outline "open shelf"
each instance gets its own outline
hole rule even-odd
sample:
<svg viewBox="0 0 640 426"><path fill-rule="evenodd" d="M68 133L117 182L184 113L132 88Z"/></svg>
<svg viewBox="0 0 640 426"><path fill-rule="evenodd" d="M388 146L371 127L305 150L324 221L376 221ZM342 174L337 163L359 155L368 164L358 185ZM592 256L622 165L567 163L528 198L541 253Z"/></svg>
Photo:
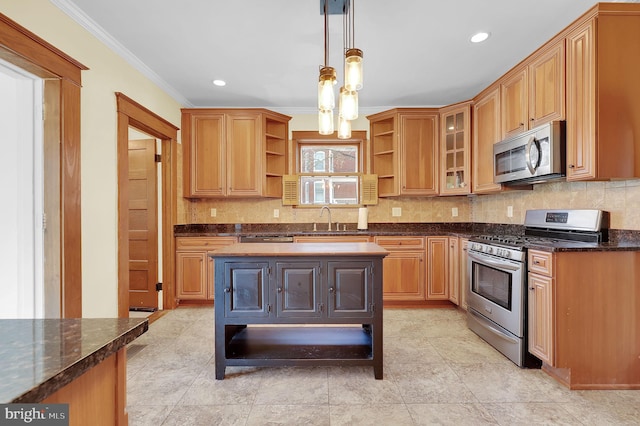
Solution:
<svg viewBox="0 0 640 426"><path fill-rule="evenodd" d="M334 364L336 360L347 359L373 360L372 339L367 327L254 327L248 326L232 336L228 344L226 356L227 360L241 359L248 360L261 360L268 359L281 361L294 360L316 360L331 359Z"/></svg>

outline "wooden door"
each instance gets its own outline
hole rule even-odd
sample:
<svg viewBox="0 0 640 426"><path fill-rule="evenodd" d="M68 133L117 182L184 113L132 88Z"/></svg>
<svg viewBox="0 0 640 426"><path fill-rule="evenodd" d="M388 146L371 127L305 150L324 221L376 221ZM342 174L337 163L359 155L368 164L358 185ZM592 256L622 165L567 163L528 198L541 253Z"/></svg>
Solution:
<svg viewBox="0 0 640 426"><path fill-rule="evenodd" d="M260 116L256 114L245 114L235 113L227 116L227 142L226 146L228 167L227 176L227 195L234 196L260 196L262 183L262 163L260 155L262 151L261 130L262 126Z"/></svg>
<svg viewBox="0 0 640 426"><path fill-rule="evenodd" d="M329 318L344 317L369 317L373 315L372 302L373 304L373 278L372 273L373 263L369 261L359 261L351 260L349 261L329 261L327 265L328 273L328 309L327 314Z"/></svg>
<svg viewBox="0 0 640 426"><path fill-rule="evenodd" d="M459 104L444 108L440 112L441 116L440 163L440 195L454 195L469 194L471 190L470 161L471 154L470 145L470 102Z"/></svg>
<svg viewBox="0 0 640 426"><path fill-rule="evenodd" d="M449 282L449 300L457 305L460 305L460 289L459 260L458 237L449 237L449 262L448 266Z"/></svg>
<svg viewBox="0 0 640 426"><path fill-rule="evenodd" d="M534 128L545 123L555 120L563 120L565 116L565 55L564 40L549 47L536 58L532 62L529 66L529 128Z"/></svg>
<svg viewBox="0 0 640 426"><path fill-rule="evenodd" d="M225 125L224 113L200 112L194 111L192 112L183 112L182 126L183 136L183 143L184 193L186 197L219 197L226 194L226 186Z"/></svg>
<svg viewBox="0 0 640 426"><path fill-rule="evenodd" d="M529 330L528 343L528 351L549 365L554 365L553 358L553 278L530 273L528 276L528 286L529 290L528 299L528 326Z"/></svg>
<svg viewBox="0 0 640 426"><path fill-rule="evenodd" d="M276 267L276 312L279 317L320 317L327 306L322 299L321 285L320 280L320 262L316 261L309 262L293 261L288 262L277 262Z"/></svg>
<svg viewBox="0 0 640 426"><path fill-rule="evenodd" d="M438 191L438 168L439 162L438 151L438 125L437 114L424 114L408 115L401 114L400 119L401 157L401 185L400 192L404 195L436 195Z"/></svg>
<svg viewBox="0 0 640 426"><path fill-rule="evenodd" d="M473 194L497 192L501 190L501 184L495 184L493 180L494 176L493 145L500 140L500 104L499 87L496 87L474 103L473 119L473 146L472 151L473 159L472 163L473 171Z"/></svg>
<svg viewBox="0 0 640 426"><path fill-rule="evenodd" d="M448 278L449 268L448 270L449 258L448 237L427 237L427 255L428 259L427 272L427 300L449 300L449 289Z"/></svg>
<svg viewBox="0 0 640 426"><path fill-rule="evenodd" d="M176 252L176 298L180 300L203 300L207 298L206 285L209 265L206 251L194 251L190 252Z"/></svg>
<svg viewBox="0 0 640 426"><path fill-rule="evenodd" d="M567 159L567 180L577 180L588 179L596 177L596 106L596 94L595 43L594 38L595 24L588 20L587 25L580 27L567 37L567 125L566 129L567 137L566 149Z"/></svg>
<svg viewBox="0 0 640 426"><path fill-rule="evenodd" d="M129 208L129 299L131 308L139 308L158 309L158 297L156 287L158 280L158 240L157 201L157 171L155 159L155 139L129 140Z"/></svg>
<svg viewBox="0 0 640 426"><path fill-rule="evenodd" d="M523 132L528 129L527 116L528 99L527 70L525 68L510 77L501 84L501 118L502 128L501 139L505 139Z"/></svg>

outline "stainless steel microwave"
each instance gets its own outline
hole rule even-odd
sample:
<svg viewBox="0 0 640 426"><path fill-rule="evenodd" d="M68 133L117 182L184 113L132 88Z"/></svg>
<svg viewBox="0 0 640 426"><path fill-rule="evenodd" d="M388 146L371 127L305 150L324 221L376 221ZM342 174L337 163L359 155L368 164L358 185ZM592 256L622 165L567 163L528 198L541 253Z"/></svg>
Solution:
<svg viewBox="0 0 640 426"><path fill-rule="evenodd" d="M563 179L566 175L566 152L565 121L554 121L513 137L494 144L494 182L509 185L528 184Z"/></svg>

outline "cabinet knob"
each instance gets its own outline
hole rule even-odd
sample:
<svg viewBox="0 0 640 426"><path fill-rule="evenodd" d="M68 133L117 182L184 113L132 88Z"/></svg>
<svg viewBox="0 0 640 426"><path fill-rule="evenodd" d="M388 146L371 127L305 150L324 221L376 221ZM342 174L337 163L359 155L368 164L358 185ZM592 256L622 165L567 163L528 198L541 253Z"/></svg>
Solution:
<svg viewBox="0 0 640 426"><path fill-rule="evenodd" d="M535 287L529 287L529 290L535 290Z"/></svg>
<svg viewBox="0 0 640 426"><path fill-rule="evenodd" d="M521 123L518 125L523 126L524 126L524 123Z"/></svg>
<svg viewBox="0 0 640 426"><path fill-rule="evenodd" d="M224 292L226 293L230 293L231 289L229 288L224 288Z"/></svg>
<svg viewBox="0 0 640 426"><path fill-rule="evenodd" d="M575 168L575 165L571 164L568 166L568 167L572 169Z"/></svg>
<svg viewBox="0 0 640 426"><path fill-rule="evenodd" d="M334 291L334 288L333 287L329 287L328 291L331 293L335 292Z"/></svg>
<svg viewBox="0 0 640 426"><path fill-rule="evenodd" d="M278 293L281 293L283 291L282 288L283 287L278 287L277 290Z"/></svg>

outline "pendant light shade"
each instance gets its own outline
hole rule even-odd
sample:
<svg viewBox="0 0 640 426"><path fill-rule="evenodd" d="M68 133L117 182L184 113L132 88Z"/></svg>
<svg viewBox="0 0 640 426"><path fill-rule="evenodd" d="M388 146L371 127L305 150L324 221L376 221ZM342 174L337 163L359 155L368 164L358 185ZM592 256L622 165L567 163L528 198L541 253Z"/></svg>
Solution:
<svg viewBox="0 0 640 426"><path fill-rule="evenodd" d="M340 115L338 119L338 138L341 139L350 139L351 137L351 121L347 119Z"/></svg>
<svg viewBox="0 0 640 426"><path fill-rule="evenodd" d="M349 48L345 54L345 89L352 91L360 90L363 86L363 53L360 49L354 48Z"/></svg>
<svg viewBox="0 0 640 426"><path fill-rule="evenodd" d="M324 135L330 135L334 133L334 125L333 110L319 110L319 134Z"/></svg>
<svg viewBox="0 0 640 426"><path fill-rule="evenodd" d="M326 66L321 68L320 73L318 87L318 106L319 110L333 110L335 107L335 98L333 86L337 83L336 72L334 68Z"/></svg>
<svg viewBox="0 0 640 426"><path fill-rule="evenodd" d="M343 117L347 120L354 120L358 118L358 95L357 91L353 90L349 90L342 86L340 90L339 105L339 115Z"/></svg>

